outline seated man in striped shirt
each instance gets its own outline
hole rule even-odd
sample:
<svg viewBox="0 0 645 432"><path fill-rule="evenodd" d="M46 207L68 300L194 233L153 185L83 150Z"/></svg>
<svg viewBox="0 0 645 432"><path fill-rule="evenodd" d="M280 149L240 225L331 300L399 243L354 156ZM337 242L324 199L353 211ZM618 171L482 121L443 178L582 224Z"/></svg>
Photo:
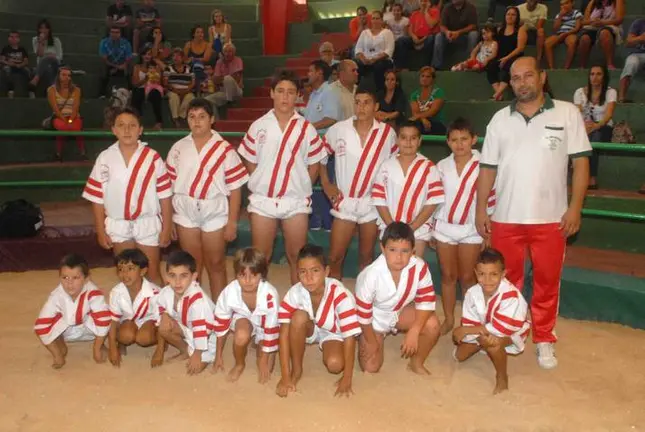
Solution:
<svg viewBox="0 0 645 432"><path fill-rule="evenodd" d="M173 122L177 128L185 126L189 103L194 99L195 75L190 65L185 63L185 56L183 50L176 48L173 53L173 63L169 65L164 73L164 86L167 91L169 106Z"/></svg>

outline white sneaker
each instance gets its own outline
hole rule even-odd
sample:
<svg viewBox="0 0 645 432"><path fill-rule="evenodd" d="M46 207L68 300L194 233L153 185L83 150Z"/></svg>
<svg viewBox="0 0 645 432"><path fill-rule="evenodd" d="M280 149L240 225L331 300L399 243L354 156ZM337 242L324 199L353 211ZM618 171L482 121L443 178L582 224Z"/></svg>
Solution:
<svg viewBox="0 0 645 432"><path fill-rule="evenodd" d="M552 369L557 367L558 362L555 353L554 344L549 342L542 342L537 344L537 358L539 366L544 369Z"/></svg>

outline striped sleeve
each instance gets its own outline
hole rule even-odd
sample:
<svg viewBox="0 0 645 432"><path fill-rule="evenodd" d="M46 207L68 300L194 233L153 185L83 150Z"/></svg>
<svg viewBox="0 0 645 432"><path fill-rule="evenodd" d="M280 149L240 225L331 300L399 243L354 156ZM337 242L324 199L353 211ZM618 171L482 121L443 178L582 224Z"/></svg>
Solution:
<svg viewBox="0 0 645 432"><path fill-rule="evenodd" d="M278 319L278 312L279 308L277 291L273 290L267 296L267 305L268 313L262 318L263 338L261 342L263 352L271 353L277 351L279 346L279 333L280 329Z"/></svg>
<svg viewBox="0 0 645 432"><path fill-rule="evenodd" d="M172 185L178 178L177 172L177 166L175 166L175 163L178 159L179 151L176 147L180 144L177 141L173 146L168 153L166 160L166 165L165 167L170 179Z"/></svg>
<svg viewBox="0 0 645 432"><path fill-rule="evenodd" d="M215 327L213 309L209 300L200 293L200 297L190 304L189 308L188 317L190 329L192 332L194 346L196 350L204 351L208 350L208 339Z"/></svg>
<svg viewBox="0 0 645 432"><path fill-rule="evenodd" d="M278 312L278 322L281 324L289 324L291 320L292 315L300 308L300 302L298 301L298 297L297 290L299 285L295 285L289 290L285 296L280 304Z"/></svg>
<svg viewBox="0 0 645 432"><path fill-rule="evenodd" d="M355 289L355 294L358 322L362 325L371 325L373 318L373 303L376 291L376 283L370 279L367 268L360 273L357 279Z"/></svg>
<svg viewBox="0 0 645 432"><path fill-rule="evenodd" d="M155 151L154 159L156 174L156 190L159 200L169 198L172 196L172 183L170 175L166 169L166 165L159 155Z"/></svg>
<svg viewBox="0 0 645 432"><path fill-rule="evenodd" d="M173 308L172 301L174 294L169 286L163 288L156 297L156 311L155 315L156 321L156 325L159 326L161 319L162 315L166 313L169 315Z"/></svg>
<svg viewBox="0 0 645 432"><path fill-rule="evenodd" d="M373 206L380 206L387 207L387 195L386 186L387 182L385 172L386 172L385 165L387 164L383 164L380 168L375 179L371 192L371 200Z"/></svg>
<svg viewBox="0 0 645 432"><path fill-rule="evenodd" d="M427 181L428 181L428 190L425 205L435 205L443 203L445 199L443 184L440 177L440 173L438 167L430 162L432 164L429 173Z"/></svg>
<svg viewBox="0 0 645 432"><path fill-rule="evenodd" d="M324 136L322 137L323 143L327 156L333 155L335 152L335 138L337 126L335 125L328 129ZM326 165L328 158L328 156L321 162Z"/></svg>
<svg viewBox="0 0 645 432"><path fill-rule="evenodd" d="M90 311L90 317L96 327L96 336L103 337L107 335L112 321L110 310L103 294L99 289L92 289L88 294L88 299Z"/></svg>
<svg viewBox="0 0 645 432"><path fill-rule="evenodd" d="M226 156L224 163L225 183L228 191L232 191L238 189L248 182L249 178L249 175L247 170L236 151L229 151Z"/></svg>
<svg viewBox="0 0 645 432"><path fill-rule="evenodd" d="M240 156L249 162L254 164L258 164L257 147L256 141L257 137L257 120L251 126L241 141L238 150Z"/></svg>
<svg viewBox="0 0 645 432"><path fill-rule="evenodd" d="M436 297L430 272L427 263L423 262L421 271L419 273L418 285L415 297L415 309L420 310L434 311L436 306Z"/></svg>
<svg viewBox="0 0 645 432"><path fill-rule="evenodd" d="M81 197L87 200L96 204L103 204L104 200L103 185L101 181L101 177L100 170L101 172L102 161L101 154L97 159L95 164L88 178Z"/></svg>
<svg viewBox="0 0 645 432"><path fill-rule="evenodd" d="M522 295L516 290L505 292L502 296L498 307L496 307L491 317L491 321L486 324L486 329L492 334L498 337L509 337L521 330L526 322L527 310L526 302L521 301L520 296Z"/></svg>
<svg viewBox="0 0 645 432"><path fill-rule="evenodd" d="M316 130L311 123L307 122L307 127L305 140L309 143L308 147L307 160L307 165L312 165L320 162L327 157L327 152L324 145L324 140L319 135Z"/></svg>
<svg viewBox="0 0 645 432"><path fill-rule="evenodd" d="M475 296L474 295L475 290L468 290L465 296L463 302L462 311L461 326L477 326L482 325L478 316L476 312Z"/></svg>
<svg viewBox="0 0 645 432"><path fill-rule="evenodd" d="M67 326L63 317L62 308L59 307L57 299L56 292L53 291L43 306L35 323L34 330L37 335L45 345L49 345L51 343L59 336L63 333Z"/></svg>
<svg viewBox="0 0 645 432"><path fill-rule="evenodd" d="M119 300L119 294L115 286L110 293L109 300L109 308L111 319L116 322L120 322L123 316L123 312Z"/></svg>
<svg viewBox="0 0 645 432"><path fill-rule="evenodd" d="M356 303L354 298L348 290L341 287L336 293L338 293L334 301L335 314L338 322L341 335L345 339L350 337L359 335L361 331L360 325L358 321L358 316L356 308Z"/></svg>
<svg viewBox="0 0 645 432"><path fill-rule="evenodd" d="M214 322L215 326L214 330L218 338L225 336L228 332L232 321L233 311L230 304L228 294L229 286L222 291L217 300L214 312Z"/></svg>

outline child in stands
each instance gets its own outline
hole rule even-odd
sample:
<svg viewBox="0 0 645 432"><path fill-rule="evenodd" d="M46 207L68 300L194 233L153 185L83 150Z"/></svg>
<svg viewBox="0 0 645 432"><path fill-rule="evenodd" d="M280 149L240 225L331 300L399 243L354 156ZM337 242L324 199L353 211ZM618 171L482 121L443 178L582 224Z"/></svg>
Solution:
<svg viewBox="0 0 645 432"><path fill-rule="evenodd" d="M493 61L497 56L498 44L495 40L496 27L491 23L485 24L481 31L482 37L482 41L477 44L471 53L469 59L455 65L450 69L453 71L481 71L486 68L490 61Z"/></svg>

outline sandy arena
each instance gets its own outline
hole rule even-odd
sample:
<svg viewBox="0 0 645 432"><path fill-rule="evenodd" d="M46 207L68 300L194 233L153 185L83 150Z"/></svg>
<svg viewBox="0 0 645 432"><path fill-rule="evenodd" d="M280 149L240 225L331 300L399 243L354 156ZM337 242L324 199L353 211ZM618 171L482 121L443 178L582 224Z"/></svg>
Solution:
<svg viewBox="0 0 645 432"><path fill-rule="evenodd" d="M335 377L325 373L318 348L310 347L305 356L305 373L296 393L285 399L278 398L274 392L278 377L276 371L267 386L258 385L253 350L249 353L247 369L238 383L228 383L223 374L213 375L209 370L197 377L187 377L183 364L168 364L152 371L148 365L152 350L131 347L119 370L108 364L96 365L91 358L90 343L71 344L65 368L57 371L50 367L51 357L31 330L40 307L57 282L57 271L36 271L27 273L0 273L0 365L0 431L162 431L378 431L645 431L645 332L620 326L559 319L558 331L561 342L557 346L560 365L555 371L543 371L537 366L533 345L529 343L524 354L509 361L510 391L495 397L491 396L495 378L492 365L486 356L479 355L459 366L451 359L452 343L448 337L443 337L431 354L427 364L432 373L430 378L420 378L406 371L406 361L399 358L400 336L387 338L385 363L381 373L372 377L355 370L353 387L356 394L349 399L333 398ZM92 278L105 291L117 282L114 269L96 269ZM272 266L271 279L283 295L288 285L288 272L285 266ZM230 339L225 354L227 370L233 365Z"/></svg>

